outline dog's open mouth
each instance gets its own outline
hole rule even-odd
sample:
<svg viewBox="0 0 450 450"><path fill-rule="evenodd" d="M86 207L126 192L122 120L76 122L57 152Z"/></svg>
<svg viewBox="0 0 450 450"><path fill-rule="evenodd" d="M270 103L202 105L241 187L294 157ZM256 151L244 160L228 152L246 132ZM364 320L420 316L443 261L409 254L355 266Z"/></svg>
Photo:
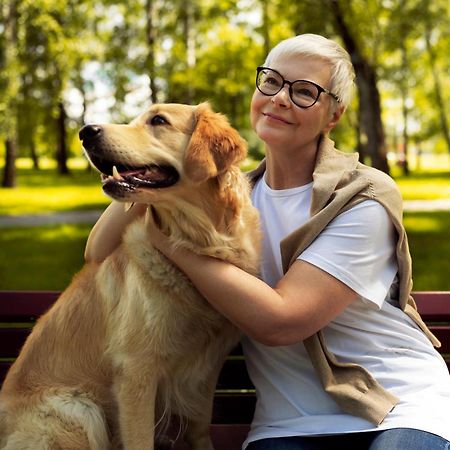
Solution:
<svg viewBox="0 0 450 450"><path fill-rule="evenodd" d="M169 165L164 165L152 164L141 167L135 167L119 164L115 164L104 159L97 158L89 154L91 161L97 169L101 172L102 176L103 188L106 193L112 193L121 190L132 191L139 188L147 188L151 189L164 188L174 185L179 179L179 175L176 169Z"/></svg>
<svg viewBox="0 0 450 450"><path fill-rule="evenodd" d="M118 165L112 165L111 174L102 172L102 181L104 186L111 183L116 184L118 183L123 186L126 185L130 188L163 188L171 186L177 182L179 178L178 172L173 167L169 166L151 165L138 168L126 167Z"/></svg>

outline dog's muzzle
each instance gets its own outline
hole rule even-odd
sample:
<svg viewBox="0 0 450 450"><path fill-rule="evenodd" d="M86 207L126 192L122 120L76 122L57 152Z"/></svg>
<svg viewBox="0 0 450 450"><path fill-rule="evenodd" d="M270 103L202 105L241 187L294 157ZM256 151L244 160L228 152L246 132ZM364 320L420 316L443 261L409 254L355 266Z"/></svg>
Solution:
<svg viewBox="0 0 450 450"><path fill-rule="evenodd" d="M114 155L107 151L102 141L103 129L100 125L86 125L79 131L79 137L83 144L87 156L92 165L102 174L103 189L105 193L113 197L122 197L125 192L131 192L139 188L147 188L152 189L169 187L175 184L179 179L179 173L173 166L161 164L150 164L143 166L134 166L128 162L125 165L122 161L115 160Z"/></svg>

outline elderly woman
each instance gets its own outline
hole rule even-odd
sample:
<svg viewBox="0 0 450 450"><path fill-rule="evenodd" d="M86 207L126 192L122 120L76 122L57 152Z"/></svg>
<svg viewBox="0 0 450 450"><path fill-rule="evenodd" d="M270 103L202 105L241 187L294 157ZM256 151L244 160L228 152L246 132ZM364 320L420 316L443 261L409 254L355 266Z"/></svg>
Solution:
<svg viewBox="0 0 450 450"><path fill-rule="evenodd" d="M251 102L251 123L258 137L265 143L266 159L251 175L254 185L251 199L260 212L264 238L260 279L256 278L223 261L194 254L184 249L173 250L164 235L150 224L149 233L154 245L187 275L210 303L244 332L243 346L248 369L257 393L257 405L250 433L243 447L251 450L275 450L349 448L377 450L450 448L450 378L445 364L433 346L439 344L420 319L411 296L411 264L405 232L402 223L401 197L393 181L383 173L359 163L356 154L340 153L326 134L337 124L349 103L354 75L349 56L338 44L321 36L308 34L297 36L279 43L269 54L263 66L257 68L256 89ZM122 230L142 209L128 215L113 205L100 221L90 239L86 253L87 259L102 260L119 241ZM116 223L116 236L111 240L110 231L104 231L104 223Z"/></svg>

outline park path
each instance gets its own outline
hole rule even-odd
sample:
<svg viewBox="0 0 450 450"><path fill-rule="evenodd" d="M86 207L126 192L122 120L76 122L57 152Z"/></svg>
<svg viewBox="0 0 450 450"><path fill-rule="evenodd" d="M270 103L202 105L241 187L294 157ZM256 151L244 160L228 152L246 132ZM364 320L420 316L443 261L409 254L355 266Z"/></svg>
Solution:
<svg viewBox="0 0 450 450"><path fill-rule="evenodd" d="M46 225L81 223L91 224L95 223L98 218L104 210L93 210L91 211L73 211L54 213L39 214L19 215L0 215L0 228L11 227L30 227ZM412 200L404 201L404 211L421 211L425 212L434 211L450 211L450 199L441 199L437 200Z"/></svg>

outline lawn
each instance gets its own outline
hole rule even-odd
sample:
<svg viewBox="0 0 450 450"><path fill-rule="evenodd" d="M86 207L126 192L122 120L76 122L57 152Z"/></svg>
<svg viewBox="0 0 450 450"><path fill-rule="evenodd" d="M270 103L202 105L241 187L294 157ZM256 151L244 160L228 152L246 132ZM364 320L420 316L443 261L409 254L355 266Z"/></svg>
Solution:
<svg viewBox="0 0 450 450"><path fill-rule="evenodd" d="M70 161L70 175L64 176L58 176L51 161L42 161L42 170L36 171L29 166L28 160L19 160L18 167L17 187L13 189L0 189L1 196L0 209L0 214L17 215L61 211L104 209L110 200L101 192L100 175L95 171L87 168L87 161L81 157Z"/></svg>
<svg viewBox="0 0 450 450"><path fill-rule="evenodd" d="M429 173L423 173L415 174L409 177L403 176L396 177L394 178L401 191L404 200L422 200L445 199L450 199L450 171L441 171L443 172Z"/></svg>
<svg viewBox="0 0 450 450"><path fill-rule="evenodd" d="M67 286L73 276L83 266L83 256L86 239L92 225L84 224L82 225L67 225L26 228L0 228L0 242L2 254L0 261L0 290L60 290Z"/></svg>
<svg viewBox="0 0 450 450"><path fill-rule="evenodd" d="M0 289L63 289L82 265L85 242L92 224L74 225L46 226L29 228L0 228ZM86 161L76 160L71 162L72 174L66 177L57 177L54 168L46 165L39 173L34 170L23 160L19 166L18 188L13 189L0 189L0 214L18 214L57 211L96 209L104 209L109 202L102 192L99 181L99 174L86 170ZM405 222L410 242L410 247L413 258L414 290L450 290L450 242L449 238L450 222L450 212L407 212L405 216ZM450 198L450 170L436 170L429 173L414 174L410 177L395 177L405 199L431 199Z"/></svg>
<svg viewBox="0 0 450 450"><path fill-rule="evenodd" d="M405 213L404 222L408 234L410 249L413 261L413 272L414 290L450 290L450 241L449 237L450 227L450 211L445 211L441 212L413 212Z"/></svg>

